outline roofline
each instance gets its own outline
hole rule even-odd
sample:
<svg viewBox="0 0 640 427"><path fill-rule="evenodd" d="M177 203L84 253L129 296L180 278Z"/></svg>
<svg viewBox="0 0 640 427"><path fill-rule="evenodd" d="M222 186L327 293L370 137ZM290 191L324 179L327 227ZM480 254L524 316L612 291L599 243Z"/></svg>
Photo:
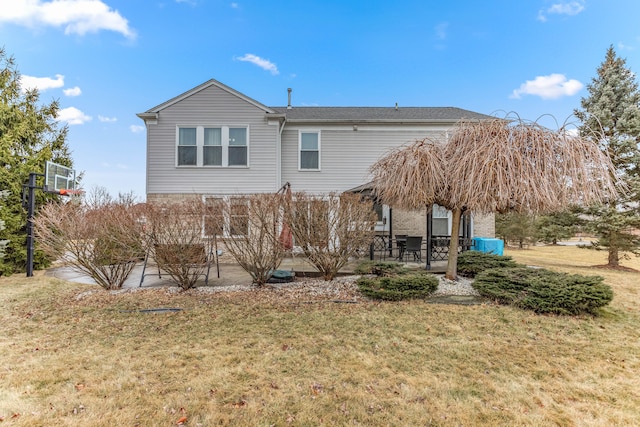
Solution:
<svg viewBox="0 0 640 427"><path fill-rule="evenodd" d="M151 120L159 118L158 117L158 113L154 112L153 113L149 112L144 112L146 113L139 113L135 115L143 120L147 120L151 119Z"/></svg>
<svg viewBox="0 0 640 427"><path fill-rule="evenodd" d="M456 123L461 120L465 120L465 118L448 119L338 119L340 118L332 119L297 119L287 118L287 123L334 123L357 124L380 124L384 123L403 124L421 124L428 123L432 124L443 123ZM485 119L467 118L467 120L487 120Z"/></svg>
<svg viewBox="0 0 640 427"><path fill-rule="evenodd" d="M222 90L227 92L269 113L277 114L274 110L257 101L214 79L211 79L175 97L168 100L138 115L150 113L157 113L164 109L169 107L198 92L208 88L208 87L215 86Z"/></svg>

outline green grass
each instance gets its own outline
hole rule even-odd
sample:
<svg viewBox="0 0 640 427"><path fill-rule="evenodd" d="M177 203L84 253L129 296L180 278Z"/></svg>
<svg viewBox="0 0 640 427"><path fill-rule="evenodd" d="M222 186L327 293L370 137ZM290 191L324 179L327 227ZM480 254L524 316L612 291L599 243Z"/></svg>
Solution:
<svg viewBox="0 0 640 427"><path fill-rule="evenodd" d="M569 426L636 425L640 408L640 301L638 294L639 273L590 269L589 265L602 264L604 254L570 248L537 248L509 253L516 261L573 273L602 275L614 291L614 300L596 317L543 316L505 306L448 306L415 301L342 304L327 302L302 303L294 299L274 300L269 290L209 295L193 291L173 294L161 289L112 294L94 287L39 277L0 277L0 415L5 425L171 426L184 416L189 426L234 425L444 425L565 425ZM154 307L181 307L182 312L155 314L126 311ZM78 295L95 288L95 292L78 299Z"/></svg>

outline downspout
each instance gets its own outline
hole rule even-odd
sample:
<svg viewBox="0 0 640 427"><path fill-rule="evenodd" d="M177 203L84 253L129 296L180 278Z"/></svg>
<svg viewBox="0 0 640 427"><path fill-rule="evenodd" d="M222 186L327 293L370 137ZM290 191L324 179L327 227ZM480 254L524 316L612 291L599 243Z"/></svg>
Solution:
<svg viewBox="0 0 640 427"><path fill-rule="evenodd" d="M286 123L286 116L281 123L277 140L276 155L276 187L282 187L282 133L285 127Z"/></svg>

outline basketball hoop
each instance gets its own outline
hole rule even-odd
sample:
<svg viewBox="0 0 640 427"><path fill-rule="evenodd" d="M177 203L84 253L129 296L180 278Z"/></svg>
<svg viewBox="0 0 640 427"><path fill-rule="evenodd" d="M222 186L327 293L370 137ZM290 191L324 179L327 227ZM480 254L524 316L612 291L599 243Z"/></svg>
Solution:
<svg viewBox="0 0 640 427"><path fill-rule="evenodd" d="M78 203L81 201L81 198L84 193L84 191L83 190L71 189L61 189L56 193L62 196L69 197L71 202Z"/></svg>
<svg viewBox="0 0 640 427"><path fill-rule="evenodd" d="M58 193L58 194L62 196L75 197L81 196L84 192L83 190L69 189L60 189Z"/></svg>

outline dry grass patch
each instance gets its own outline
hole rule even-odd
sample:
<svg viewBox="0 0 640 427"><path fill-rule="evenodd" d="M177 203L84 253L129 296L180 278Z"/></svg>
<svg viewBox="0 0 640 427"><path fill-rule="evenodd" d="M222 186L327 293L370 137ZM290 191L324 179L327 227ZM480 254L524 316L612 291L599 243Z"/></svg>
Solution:
<svg viewBox="0 0 640 427"><path fill-rule="evenodd" d="M76 296L94 288L47 278L0 278L0 345L0 415L8 425L168 426L186 417L186 426L236 425L634 425L640 412L640 323L638 306L630 292L639 277L631 273L604 271L617 296L600 317L539 316L508 307L431 305L423 302L337 304L316 299L277 300L269 290L215 294L193 290L177 293L159 289L113 294L103 291ZM156 314L133 311L157 307L181 307L181 312ZM565 264L574 264L569 255L585 251L566 252Z"/></svg>

